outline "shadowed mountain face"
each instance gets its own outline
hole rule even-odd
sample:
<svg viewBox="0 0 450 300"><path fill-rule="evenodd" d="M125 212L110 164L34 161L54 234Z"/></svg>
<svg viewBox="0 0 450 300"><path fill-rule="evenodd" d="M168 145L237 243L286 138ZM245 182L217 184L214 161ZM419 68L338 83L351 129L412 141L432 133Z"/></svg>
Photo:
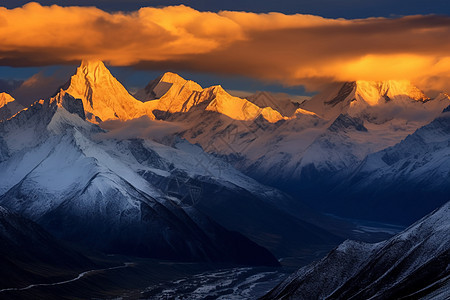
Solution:
<svg viewBox="0 0 450 300"><path fill-rule="evenodd" d="M419 221L401 233L384 242L372 244L350 241L345 242L331 252L324 259L303 268L291 276L268 294L263 299L365 299L373 298L386 299L446 299L450 286L450 272L449 268L450 250L450 242L448 235L450 228L450 202L447 202L444 206Z"/></svg>
<svg viewBox="0 0 450 300"><path fill-rule="evenodd" d="M57 274L69 271L73 273L95 267L95 264L82 255L62 244L47 232L40 226L31 221L11 212L0 206L0 266L0 289L23 286L30 283L37 282L42 282L57 276Z"/></svg>

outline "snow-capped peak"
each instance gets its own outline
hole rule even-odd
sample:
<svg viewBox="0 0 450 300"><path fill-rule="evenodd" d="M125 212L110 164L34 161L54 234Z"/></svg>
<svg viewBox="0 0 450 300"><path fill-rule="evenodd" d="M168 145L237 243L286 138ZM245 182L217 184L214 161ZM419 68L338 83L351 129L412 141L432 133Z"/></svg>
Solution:
<svg viewBox="0 0 450 300"><path fill-rule="evenodd" d="M96 60L83 60L80 66L77 71L78 72L76 73L81 72L87 77L88 77L91 82L99 83L108 80L112 77L113 77L109 70L106 67L102 61Z"/></svg>
<svg viewBox="0 0 450 300"><path fill-rule="evenodd" d="M376 81L356 81L356 87L355 94L363 99L367 103L372 106L381 103L379 102L394 100L397 98L407 98L423 102L429 99L424 93L410 82L406 80L398 80Z"/></svg>
<svg viewBox="0 0 450 300"><path fill-rule="evenodd" d="M132 96L128 92L123 86L110 72L101 61L83 61L77 70L76 74L71 77L69 86L65 91L74 97L82 100L84 108L86 112L86 117L92 122L96 123L107 120L114 119L126 120L146 115L152 115L148 111L143 103L137 100Z"/></svg>
<svg viewBox="0 0 450 300"><path fill-rule="evenodd" d="M110 72L101 61L83 61L75 74L71 78L66 92L74 97L82 100L87 119L94 123L114 119L127 120L140 117L144 115L154 118L153 112L182 113L189 111L193 107L205 102L206 111L214 111L227 116L233 119L250 121L255 119L260 115L270 122L276 122L284 118L279 112L269 107L262 108L244 99L231 96L219 85L204 89L195 82L184 79L177 74L168 72L148 84L146 88L140 91L136 95L141 101L131 96L128 92Z"/></svg>
<svg viewBox="0 0 450 300"><path fill-rule="evenodd" d="M205 99L210 101L206 109L208 111L214 111L236 120L251 121L260 116L264 117L268 122L274 123L285 118L279 112L269 107L262 108L245 99L233 96L224 90L219 84L206 89L203 92Z"/></svg>
<svg viewBox="0 0 450 300"><path fill-rule="evenodd" d="M168 72L148 84L146 88L135 94L137 98L144 102L151 111L158 111L172 113L184 113L201 103L206 103L201 109L216 112L236 120L244 120L248 121L256 119L260 115L270 122L276 122L284 118L278 111L268 107L262 108L245 99L232 96L219 85L212 86L204 89L194 81L186 80L174 73Z"/></svg>
<svg viewBox="0 0 450 300"><path fill-rule="evenodd" d="M306 115L318 117L319 116L315 113L301 108L299 108L295 110L294 114L295 115L290 118L294 118L300 115Z"/></svg>
<svg viewBox="0 0 450 300"><path fill-rule="evenodd" d="M261 108L270 107L275 110L276 110L286 117L291 117L295 115L295 112L298 108L300 104L293 102L289 95L281 93L273 93L265 91L260 91L256 93L245 98Z"/></svg>
<svg viewBox="0 0 450 300"><path fill-rule="evenodd" d="M15 99L10 95L7 93L3 92L1 93L0 94L0 108L6 105L11 102L15 101Z"/></svg>
<svg viewBox="0 0 450 300"><path fill-rule="evenodd" d="M162 75L149 83L145 88L138 91L134 96L140 101L145 102L157 99L166 98L171 98L178 97L182 93L184 98L194 91L201 91L202 87L195 82L190 80L186 80L179 75L171 72L167 72Z"/></svg>
<svg viewBox="0 0 450 300"><path fill-rule="evenodd" d="M171 72L166 72L160 77L159 81L161 82L165 82L175 84L185 84L187 80L186 80L179 75L175 73Z"/></svg>
<svg viewBox="0 0 450 300"><path fill-rule="evenodd" d="M405 80L367 81L360 80L351 82L339 83L332 84L329 88L302 104L302 108L312 111L328 119L334 118L341 114L346 113L355 117L369 116L373 119L379 119L379 114L383 115L383 110L386 109L391 119L394 110L402 111L402 108L410 108L416 110L428 110L432 107L435 107L428 102L434 102L419 89L410 82ZM441 109L441 103L437 107Z"/></svg>

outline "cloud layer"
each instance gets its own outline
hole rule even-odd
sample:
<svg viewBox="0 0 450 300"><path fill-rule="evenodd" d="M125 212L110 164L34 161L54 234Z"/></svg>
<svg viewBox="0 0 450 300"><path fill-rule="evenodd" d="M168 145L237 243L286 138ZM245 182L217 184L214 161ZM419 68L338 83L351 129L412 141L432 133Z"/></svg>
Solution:
<svg viewBox="0 0 450 300"><path fill-rule="evenodd" d="M161 8L144 8L132 13L110 13L91 7L64 7L56 6L44 7L36 3L32 3L12 10L0 7L0 65L23 66L73 63L82 59L100 59L119 66L214 72L224 74L235 74L273 81L278 81L288 85L306 85L313 89L325 82L333 81L364 80L409 79L425 89L450 90L450 16L408 16L400 18L374 18L353 20L331 19L308 15L286 15L278 13L261 14L225 11L217 13L197 11L185 6L176 6Z"/></svg>
<svg viewBox="0 0 450 300"><path fill-rule="evenodd" d="M99 125L108 132L100 133L95 137L98 139L112 139L110 138L121 140L138 138L143 139L151 139L159 142L163 142L172 135L183 130L183 125L175 122L169 122L157 120L152 120L147 116L144 116L131 120L124 121L120 120L111 120L103 122Z"/></svg>

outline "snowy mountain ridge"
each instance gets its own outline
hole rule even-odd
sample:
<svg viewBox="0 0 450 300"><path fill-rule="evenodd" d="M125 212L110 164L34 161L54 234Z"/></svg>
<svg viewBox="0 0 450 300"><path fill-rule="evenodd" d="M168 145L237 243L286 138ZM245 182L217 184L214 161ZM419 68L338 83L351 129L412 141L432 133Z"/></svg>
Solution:
<svg viewBox="0 0 450 300"><path fill-rule="evenodd" d="M366 155L394 145L419 128L434 119L450 102L449 98L442 95L432 100L428 100L415 88L405 83L397 85L390 81L388 91L380 91L388 94L392 101L378 105L369 106L370 99L366 101L361 98L359 102L363 103L364 109L357 114L352 114L353 110L338 106L346 101L351 102L350 96L339 96L339 91L335 91L331 94L323 94L305 102L295 112L292 116L281 119L277 116L271 120L278 122L267 122L271 117L261 119L227 118L220 109L218 117L200 108L183 113L163 116L164 120L183 123L187 129L181 132L182 136L191 142L200 144L206 151L228 157L230 162L242 171L266 183L275 184L274 180L290 178L296 180L312 176L315 171L335 172L352 166L362 161ZM366 130L360 132L357 128L347 127L343 122L344 118L349 122L359 122ZM370 85L371 91L380 95L379 89L387 89L386 85ZM340 97L342 101L332 107L326 100ZM394 94L403 90L407 91L416 99ZM341 88L351 87L349 93L354 93L355 83L346 85ZM314 109L314 103L319 103L326 112L325 116L322 109ZM271 178L271 171L275 167L281 171ZM282 169L276 165L282 162Z"/></svg>
<svg viewBox="0 0 450 300"><path fill-rule="evenodd" d="M400 108L432 110L437 111L436 107L443 97L442 94L433 99L428 97L420 90L410 82L405 80L369 81L360 81L337 83L332 85L322 93L315 96L310 100L303 103L301 107L312 111L328 119L335 117L340 114L345 113L355 117L364 117L369 119L379 119L378 122L384 122L385 120L382 112Z"/></svg>
<svg viewBox="0 0 450 300"><path fill-rule="evenodd" d="M398 99L402 97L407 97L413 100L418 101L424 102L430 99L420 90L410 82L405 80L370 81L362 81L358 80L360 81L356 81L356 90L355 94L358 96L370 105L376 105L383 101L389 101Z"/></svg>
<svg viewBox="0 0 450 300"><path fill-rule="evenodd" d="M292 117L295 113L297 109L299 109L300 104L291 100L287 95L275 95L266 91L262 91L246 97L246 99L258 106L262 108L269 107L273 108L285 117Z"/></svg>
<svg viewBox="0 0 450 300"><path fill-rule="evenodd" d="M369 244L352 241L346 241L328 254L325 258L301 269L292 275L262 299L299 299L310 298L333 299L398 299L403 297L408 298L421 299L433 294L433 299L446 299L450 285L450 270L449 266L450 242L448 235L450 231L450 201L441 207L390 239L376 244Z"/></svg>
<svg viewBox="0 0 450 300"><path fill-rule="evenodd" d="M339 183L334 188L332 192L336 197L336 210L340 206L350 206L355 208L362 216L369 217L382 214L386 221L394 221L406 223L411 222L421 216L424 211L428 211L446 202L450 188L448 181L448 172L450 164L448 146L450 142L450 113L444 110L436 119L412 133L396 145L381 150L370 154L362 160L360 164L354 165L340 179ZM363 204L359 205L362 196L365 200ZM378 195L383 195L382 200Z"/></svg>
<svg viewBox="0 0 450 300"><path fill-rule="evenodd" d="M195 82L186 80L174 73L167 72L157 79L149 83L147 87L135 94L141 101L133 97L112 75L101 61L83 61L75 74L68 83L65 91L76 98L82 99L88 120L94 123L110 120L129 120L144 116L155 119L155 114L185 112L202 103L206 105L206 110L218 112L236 120L254 120L260 115L272 122L276 122L284 118L280 114L271 108L261 108L244 99L231 96L220 85L204 89Z"/></svg>

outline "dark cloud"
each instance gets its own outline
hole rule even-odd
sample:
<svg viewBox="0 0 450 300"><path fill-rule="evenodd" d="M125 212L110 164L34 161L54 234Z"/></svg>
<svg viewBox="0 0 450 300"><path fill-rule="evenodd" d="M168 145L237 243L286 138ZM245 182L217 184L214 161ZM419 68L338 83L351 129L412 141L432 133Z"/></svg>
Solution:
<svg viewBox="0 0 450 300"><path fill-rule="evenodd" d="M10 94L21 104L26 107L30 105L34 102L41 99L46 99L54 95L62 85L66 83L69 77L68 74L67 69L61 69L47 76L44 71L39 72L23 82L19 87L11 91Z"/></svg>
<svg viewBox="0 0 450 300"><path fill-rule="evenodd" d="M18 88L23 82L23 80L7 79L0 79L0 93L3 92L9 93L9 94L14 90Z"/></svg>
<svg viewBox="0 0 450 300"><path fill-rule="evenodd" d="M151 139L159 142L164 141L165 138L183 130L183 128L181 124L156 120L151 120L147 115L139 118L125 121L117 120L112 120L103 122L99 125L108 132L104 133L101 133L96 136L99 139L112 139L110 138L121 140L139 138Z"/></svg>

